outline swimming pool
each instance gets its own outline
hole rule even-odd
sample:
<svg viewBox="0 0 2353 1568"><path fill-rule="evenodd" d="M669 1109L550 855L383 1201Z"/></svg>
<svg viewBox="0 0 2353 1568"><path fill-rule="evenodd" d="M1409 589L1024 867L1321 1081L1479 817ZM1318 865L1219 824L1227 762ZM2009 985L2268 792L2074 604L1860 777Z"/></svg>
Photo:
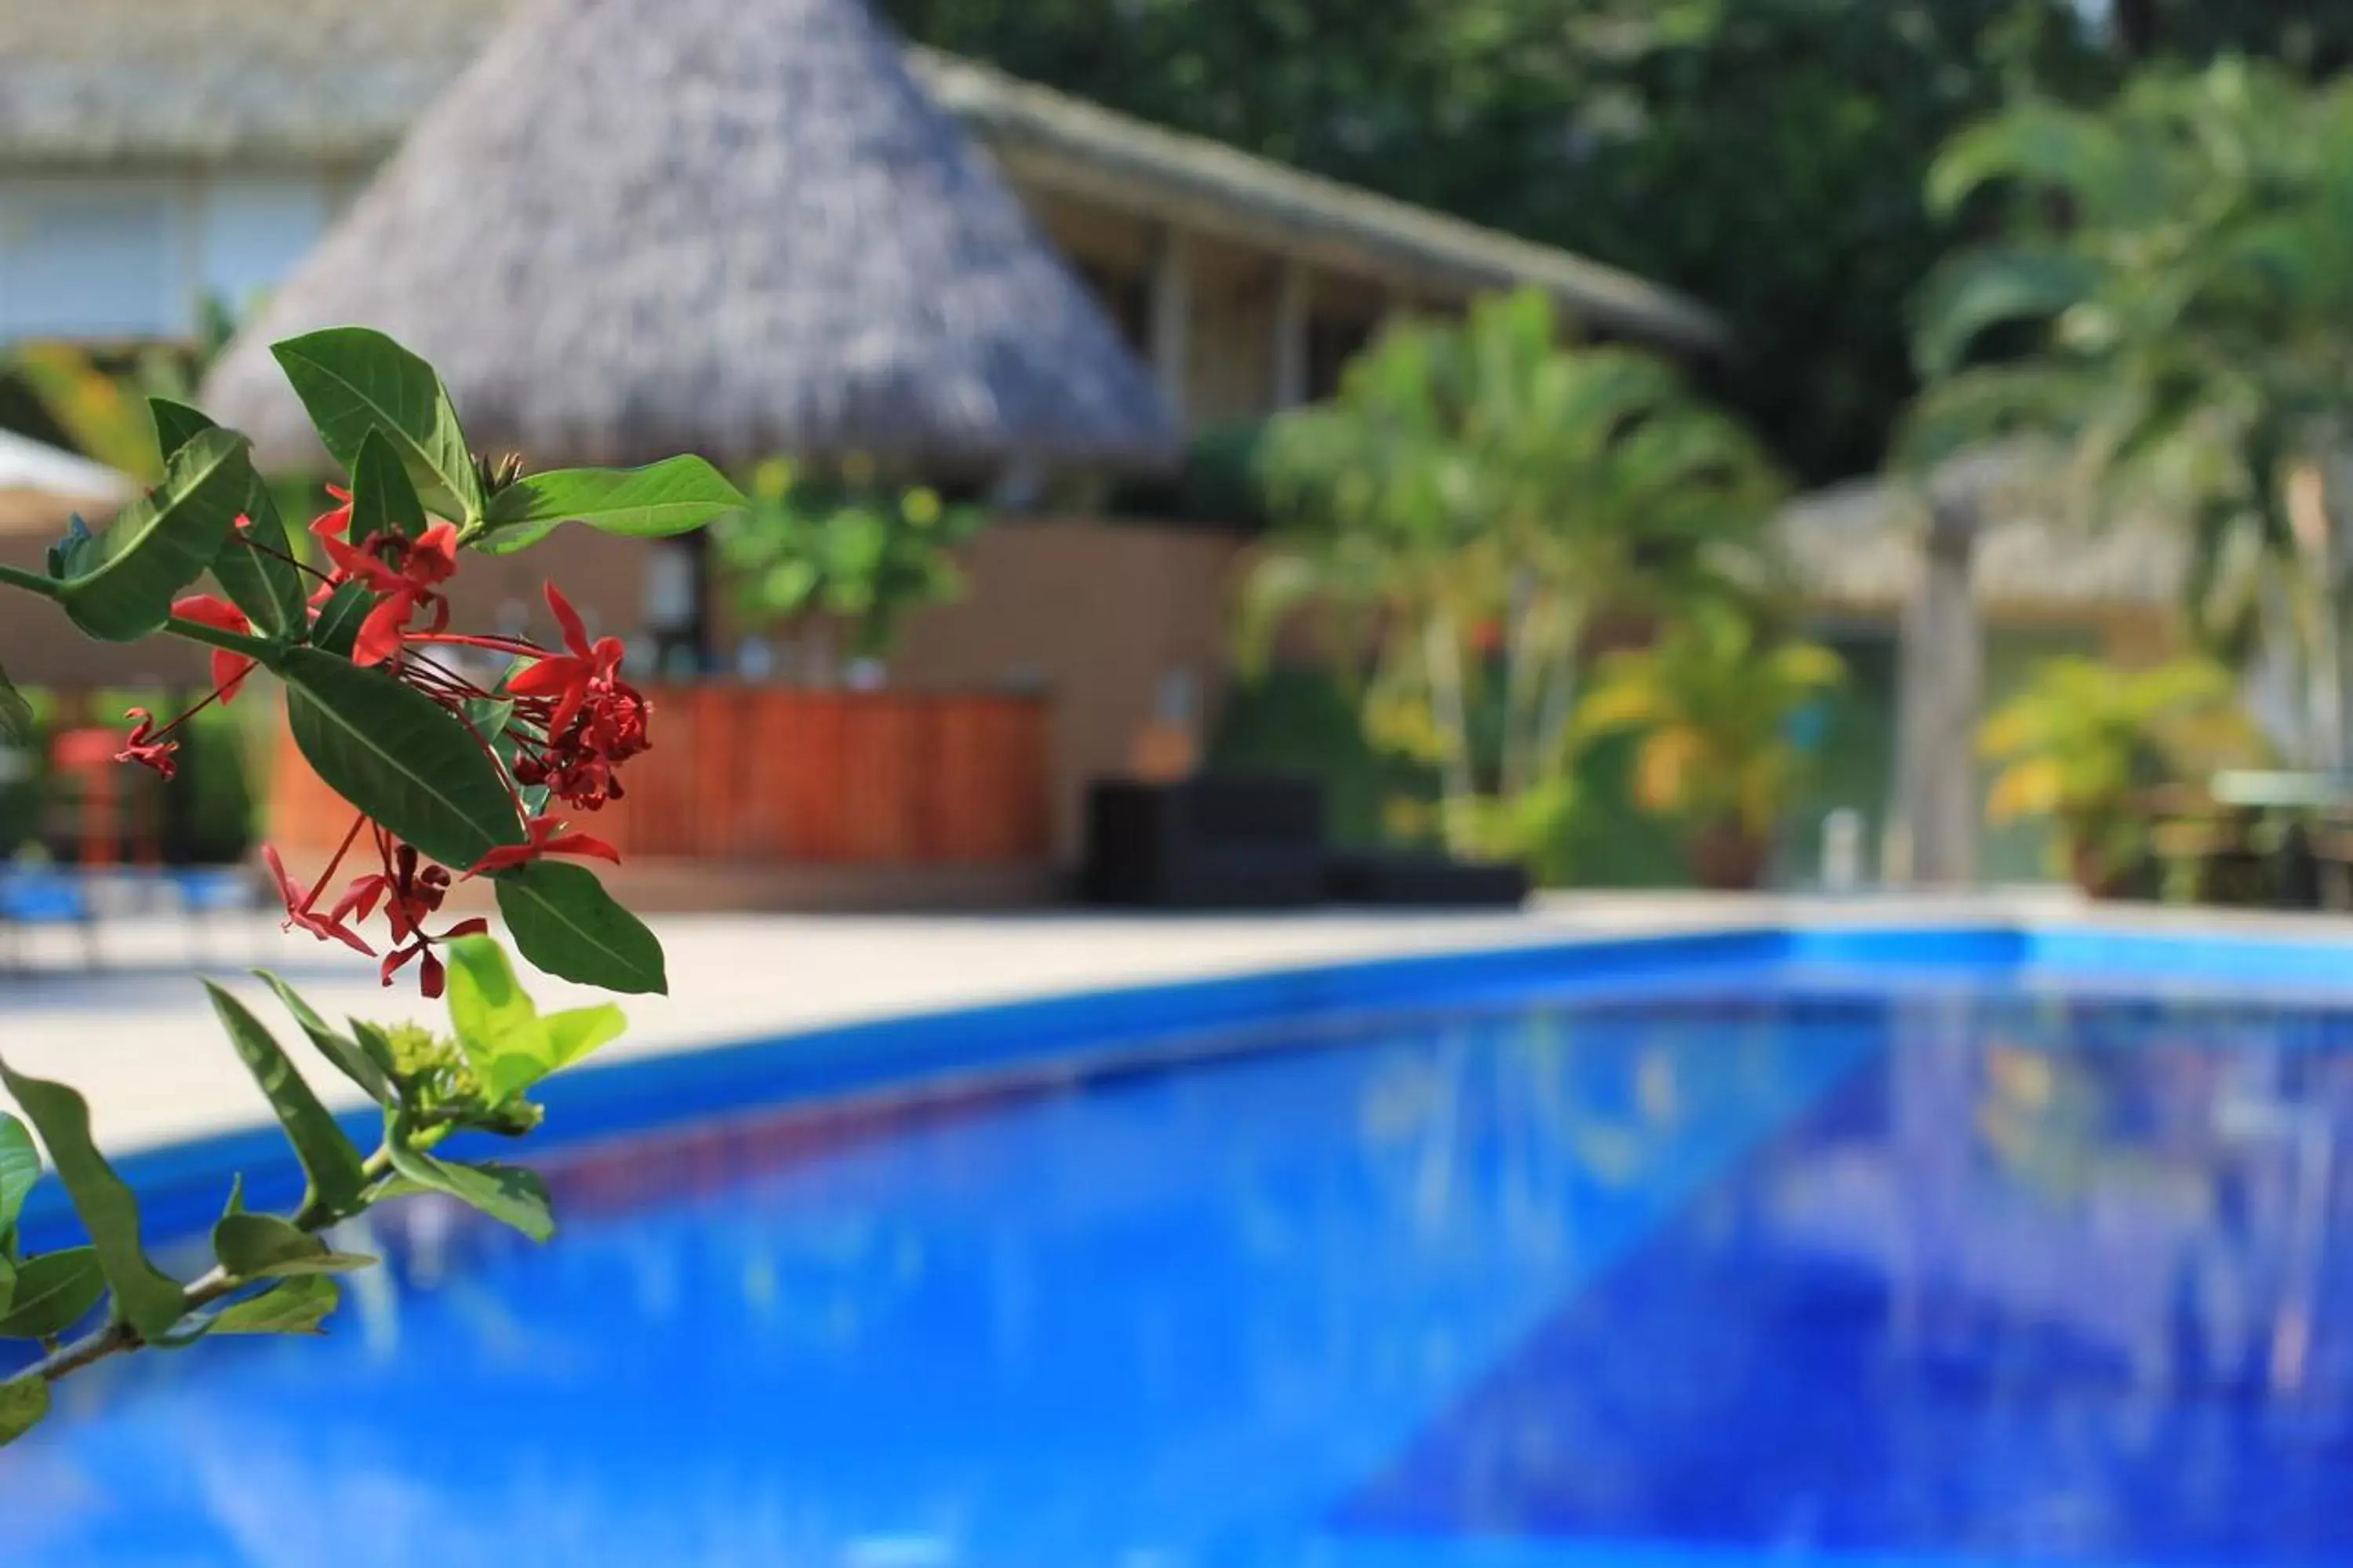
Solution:
<svg viewBox="0 0 2353 1568"><path fill-rule="evenodd" d="M626 1070L569 1107L595 1134L546 1163L566 1233L543 1250L441 1206L408 1205L363 1240L394 1261L326 1341L249 1342L135 1360L64 1390L66 1418L0 1457L0 1487L28 1561L100 1564L520 1564L1423 1565L2055 1563L2221 1565L2352 1562L2353 1276L2329 1245L2347 1179L2334 1139L2353 1107L2353 1018L2323 950L2246 952L2224 976L2212 950L1997 949L1944 934L1828 949L1724 945L1608 965L1520 956L1092 1001L838 1039L784 1055ZM852 1097L863 1060L1003 1068L1020 1038L1066 1069L1050 1076L972 1073L936 1095ZM761 1073L789 1104L711 1116ZM423 1362L467 1395L448 1400L396 1371Z"/></svg>

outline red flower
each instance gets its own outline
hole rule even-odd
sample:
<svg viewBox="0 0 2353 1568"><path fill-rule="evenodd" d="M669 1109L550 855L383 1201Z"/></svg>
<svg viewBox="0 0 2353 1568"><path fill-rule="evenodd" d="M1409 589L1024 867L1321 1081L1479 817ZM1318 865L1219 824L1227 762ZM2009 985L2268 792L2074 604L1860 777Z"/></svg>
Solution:
<svg viewBox="0 0 2353 1568"><path fill-rule="evenodd" d="M173 755L177 750L177 743L153 732L153 717L148 709L134 707L127 710L125 716L134 721L134 727L126 739L124 749L115 754L114 761L133 762L152 768L167 782L176 776L176 763Z"/></svg>
<svg viewBox="0 0 2353 1568"><path fill-rule="evenodd" d="M415 943L387 956L380 969L380 980L388 987L398 971L412 959L421 958L420 973L420 994L430 1001L442 998L446 989L446 967L428 947L431 940L448 940L488 932L487 919L477 917L465 921L445 932L440 938L427 938L420 934Z"/></svg>
<svg viewBox="0 0 2353 1568"><path fill-rule="evenodd" d="M287 927L299 926L320 938L336 940L369 957L376 957L375 949L347 926L343 908L322 917L311 907L316 891L307 893L290 879L274 846L265 846L261 853L277 884L287 910Z"/></svg>
<svg viewBox="0 0 2353 1568"><path fill-rule="evenodd" d="M329 494L342 504L315 518L311 527L311 532L323 538L331 535L340 537L348 532L353 512L351 493L347 490L330 483L325 487Z"/></svg>
<svg viewBox="0 0 2353 1568"><path fill-rule="evenodd" d="M192 595L174 601L171 610L174 616L220 630L243 634L251 634L251 625L248 618L231 603L211 595ZM257 664L253 659L217 648L212 654L212 673L217 700L225 704L230 702Z"/></svg>
<svg viewBox="0 0 2353 1568"><path fill-rule="evenodd" d="M564 632L568 656L547 656L509 677L506 689L521 696L552 698L556 702L546 729L552 740L565 732L599 683L614 684L625 648L618 639L607 637L590 645L581 616L552 582L544 589L546 600Z"/></svg>
<svg viewBox="0 0 2353 1568"><path fill-rule="evenodd" d="M561 832L565 824L550 815L534 817L526 823L529 838L525 844L499 846L491 850L468 872L469 877L488 874L551 855L575 855L599 858L618 865L622 857L610 844L583 832Z"/></svg>
<svg viewBox="0 0 2353 1568"><path fill-rule="evenodd" d="M456 573L457 529L450 522L437 522L417 538L396 533L379 533L354 546L339 535L349 522L348 506L340 513L328 513L314 522L311 530L334 566L331 583L356 582L381 597L361 625L352 654L353 663L366 665L388 662L401 653L405 633L418 609L429 606L434 613L430 630L436 634L447 627L448 602L436 589Z"/></svg>

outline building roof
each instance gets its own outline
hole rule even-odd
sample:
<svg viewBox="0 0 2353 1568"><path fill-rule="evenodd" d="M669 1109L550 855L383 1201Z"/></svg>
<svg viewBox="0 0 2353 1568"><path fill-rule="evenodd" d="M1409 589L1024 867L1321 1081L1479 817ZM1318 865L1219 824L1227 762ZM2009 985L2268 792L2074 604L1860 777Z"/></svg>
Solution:
<svg viewBox="0 0 2353 1568"><path fill-rule="evenodd" d="M206 406L252 435L265 462L315 461L319 449L266 345L303 330L355 320L387 331L436 364L480 449L521 450L534 461L634 462L688 449L723 461L852 452L977 467L1022 459L1116 462L1166 457L1177 438L1152 381L965 134L910 78L902 50L856 0L530 0L482 48L320 247L279 289L206 380Z"/></svg>
<svg viewBox="0 0 2353 1568"><path fill-rule="evenodd" d="M36 533L47 535L62 531L70 514L79 509L103 518L139 493L140 486L130 475L0 428L0 535Z"/></svg>
<svg viewBox="0 0 2353 1568"><path fill-rule="evenodd" d="M2148 512L2095 526L2074 516L2057 482L2025 454L2003 447L1972 453L1944 464L1931 481L1975 502L1981 518L1973 563L1974 596L1987 609L2017 612L2100 607L2175 607L2189 570L2186 534ZM1799 588L1810 602L1823 608L1886 611L1910 601L1920 581L1930 505L1919 483L1900 478L1862 478L1799 497L1781 513L1776 530Z"/></svg>
<svg viewBox="0 0 2353 1568"><path fill-rule="evenodd" d="M218 163L365 165L388 154L415 118L483 46L509 0L73 0L0 6L0 164ZM1203 138L1165 130L952 56L911 49L917 77L1023 180L1105 205L1187 222L1287 253L1451 292L1531 284L1546 289L1576 314L1614 332L1690 352L1722 347L1724 329L1705 309L1676 293L1585 259L1298 171Z"/></svg>

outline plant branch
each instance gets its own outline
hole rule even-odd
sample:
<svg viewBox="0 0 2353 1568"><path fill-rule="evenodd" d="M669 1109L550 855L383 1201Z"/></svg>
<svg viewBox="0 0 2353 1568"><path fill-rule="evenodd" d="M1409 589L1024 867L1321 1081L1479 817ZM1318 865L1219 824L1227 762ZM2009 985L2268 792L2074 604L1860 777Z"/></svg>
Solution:
<svg viewBox="0 0 2353 1568"><path fill-rule="evenodd" d="M175 616L167 620L165 630L175 636L262 661L277 654L280 646L268 640L238 633ZM0 585L17 588L53 600L62 599L64 584L47 576L0 564Z"/></svg>
<svg viewBox="0 0 2353 1568"><path fill-rule="evenodd" d="M145 1348L145 1341L126 1323L116 1320L58 1349L18 1377L37 1377L51 1383L109 1357ZM217 1266L186 1286L185 1310L192 1313L228 1296L256 1280L233 1275ZM290 1223L299 1229L313 1234L345 1217L315 1200L292 1215ZM370 1155L362 1167L367 1187L375 1187L392 1175L390 1150L385 1146ZM364 1192L358 1213L375 1201Z"/></svg>

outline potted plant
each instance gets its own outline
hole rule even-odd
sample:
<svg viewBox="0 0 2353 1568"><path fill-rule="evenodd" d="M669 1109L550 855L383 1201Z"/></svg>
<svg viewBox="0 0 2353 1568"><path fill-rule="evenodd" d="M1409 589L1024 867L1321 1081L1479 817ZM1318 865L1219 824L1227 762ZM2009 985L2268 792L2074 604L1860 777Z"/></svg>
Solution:
<svg viewBox="0 0 2353 1568"><path fill-rule="evenodd" d="M1692 872L1701 885L1716 890L1751 890L1762 881L1775 831L1801 772L1805 754L1793 733L1796 716L1840 685L1844 673L1835 653L1811 642L1775 640L1754 616L1728 606L1710 606L1674 623L1649 648L1609 654L1598 662L1596 683L1580 705L1575 733L1579 744L1620 732L1637 735L1632 793L1641 810L1687 822Z"/></svg>
<svg viewBox="0 0 2353 1568"><path fill-rule="evenodd" d="M2086 658L2051 659L2037 667L2026 686L1987 718L1979 736L1981 752L2000 764L1988 797L1988 816L1997 822L2044 818L2052 824L2054 866L2094 898L2116 896L2149 853L2151 821L2142 804L2153 789L2201 777L2216 768L2259 759L2262 743L2240 705L2234 679L2227 669L2211 661L2189 658L2134 672Z"/></svg>

